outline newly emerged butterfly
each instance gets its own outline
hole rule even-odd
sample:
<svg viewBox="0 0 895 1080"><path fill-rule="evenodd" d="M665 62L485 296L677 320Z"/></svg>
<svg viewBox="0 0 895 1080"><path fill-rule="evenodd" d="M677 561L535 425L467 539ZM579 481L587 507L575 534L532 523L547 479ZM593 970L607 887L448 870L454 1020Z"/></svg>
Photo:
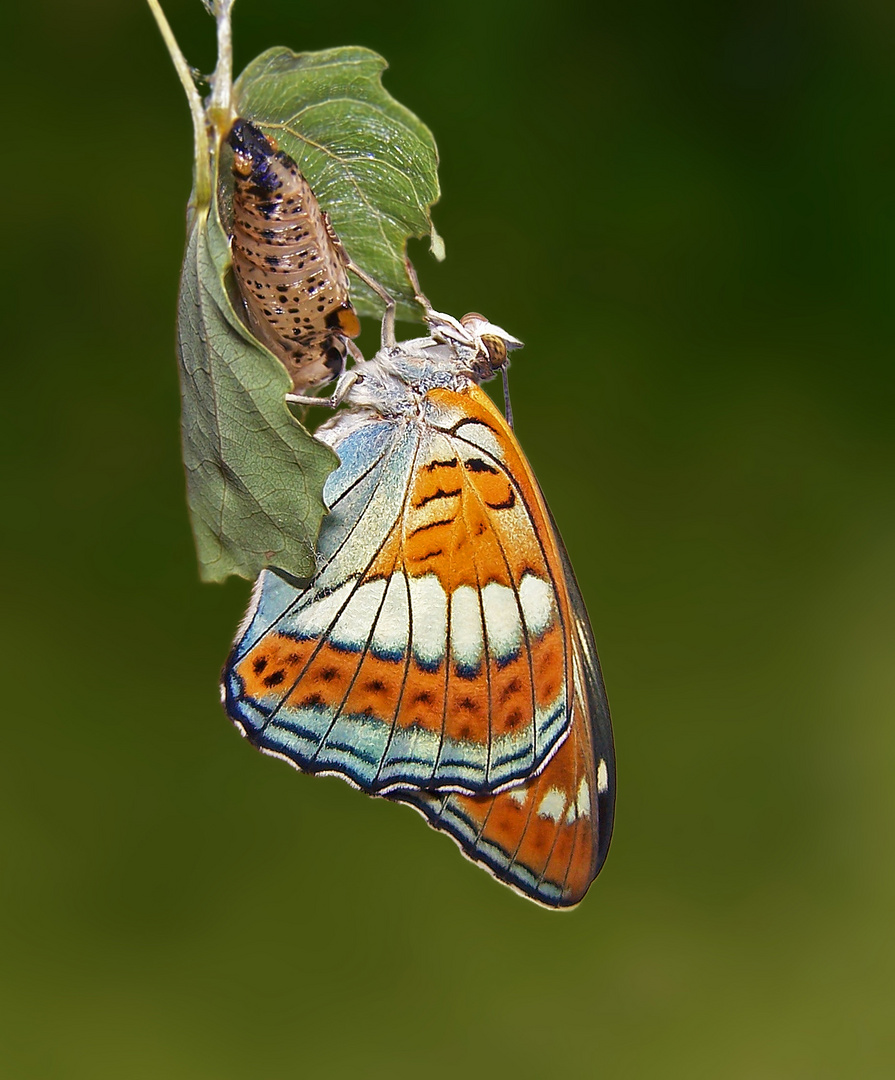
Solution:
<svg viewBox="0 0 895 1080"><path fill-rule="evenodd" d="M254 335L287 367L297 391L320 385L339 375L344 368L348 341L360 333L360 323L349 298L348 257L312 190L293 159L277 148L276 143L248 120L237 119L227 139L234 152L233 163L234 188L231 250L234 276L244 303L248 324Z"/></svg>
<svg viewBox="0 0 895 1080"><path fill-rule="evenodd" d="M612 829L615 769L609 710L588 617L562 543L530 467L506 421L477 384L500 368L517 341L479 315L460 322L428 312L430 336L387 347L343 376L330 404L348 404L317 432L341 458L323 493L330 510L320 531L317 574L303 583L273 569L262 572L223 675L223 701L232 720L254 746L307 772L340 776L363 791L413 805L437 829L452 835L466 855L522 894L551 908L570 907L580 901L605 860Z"/></svg>

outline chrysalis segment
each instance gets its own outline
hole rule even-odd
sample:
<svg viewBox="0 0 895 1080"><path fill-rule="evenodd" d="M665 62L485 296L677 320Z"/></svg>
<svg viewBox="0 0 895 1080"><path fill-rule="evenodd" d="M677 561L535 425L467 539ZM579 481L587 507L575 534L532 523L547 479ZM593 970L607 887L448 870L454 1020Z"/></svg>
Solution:
<svg viewBox="0 0 895 1080"><path fill-rule="evenodd" d="M227 139L234 152L233 223L231 249L234 276L244 303L247 322L253 334L288 368L296 393L329 381L343 370L348 340L360 334L360 323L349 298L348 259L327 217L295 162L248 120L237 119Z"/></svg>

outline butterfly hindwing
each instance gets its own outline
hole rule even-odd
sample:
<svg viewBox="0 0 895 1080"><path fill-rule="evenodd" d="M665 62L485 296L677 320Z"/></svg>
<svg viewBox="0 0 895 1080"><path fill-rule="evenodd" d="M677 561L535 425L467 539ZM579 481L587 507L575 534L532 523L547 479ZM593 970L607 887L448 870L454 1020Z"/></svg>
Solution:
<svg viewBox="0 0 895 1080"><path fill-rule="evenodd" d="M454 793L398 792L389 797L416 807L435 829L448 833L470 859L487 867L494 876L535 901L550 907L570 907L580 902L606 858L613 826L615 787L615 759L607 699L592 634L581 594L560 538L554 527L554 535L566 576L571 620L574 624L573 659L574 700L571 726L567 738L539 775L498 795L473 797Z"/></svg>
<svg viewBox="0 0 895 1080"><path fill-rule="evenodd" d="M328 483L325 497L331 509L320 536L318 573L306 588L270 570L262 576L252 609L224 672L228 712L263 751L285 757L304 771L338 774L372 793L420 789L480 794L514 786L545 767L572 724L574 626L562 560L538 486L502 418L476 386L461 392L442 388L428 392L426 424L379 417L355 424L336 445L342 464Z"/></svg>

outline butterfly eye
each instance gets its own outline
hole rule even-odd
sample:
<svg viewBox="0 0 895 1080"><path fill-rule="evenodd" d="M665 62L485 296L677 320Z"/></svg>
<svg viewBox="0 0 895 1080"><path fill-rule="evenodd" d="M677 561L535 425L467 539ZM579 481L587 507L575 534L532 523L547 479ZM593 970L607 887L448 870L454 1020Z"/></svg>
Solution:
<svg viewBox="0 0 895 1080"><path fill-rule="evenodd" d="M495 370L501 368L506 364L507 358L507 349L506 342L501 338L494 335L485 334L481 338L482 343Z"/></svg>

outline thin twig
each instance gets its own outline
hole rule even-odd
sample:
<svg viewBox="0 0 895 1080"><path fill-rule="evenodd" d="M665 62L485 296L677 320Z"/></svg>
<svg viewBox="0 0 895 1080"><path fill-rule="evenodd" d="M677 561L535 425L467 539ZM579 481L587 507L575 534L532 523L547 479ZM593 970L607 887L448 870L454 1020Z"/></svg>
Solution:
<svg viewBox="0 0 895 1080"><path fill-rule="evenodd" d="M209 144L205 110L200 96L194 82L191 69L179 47L169 24L157 0L146 0L159 28L186 94L193 122L194 132L195 176L195 186L193 196L193 205L197 208L209 205L211 197L211 184L209 162Z"/></svg>
<svg viewBox="0 0 895 1080"><path fill-rule="evenodd" d="M231 12L235 0L215 0L214 13L217 24L217 42L218 52L216 68L213 76L209 112L221 135L225 134L233 120L232 91L233 69Z"/></svg>

